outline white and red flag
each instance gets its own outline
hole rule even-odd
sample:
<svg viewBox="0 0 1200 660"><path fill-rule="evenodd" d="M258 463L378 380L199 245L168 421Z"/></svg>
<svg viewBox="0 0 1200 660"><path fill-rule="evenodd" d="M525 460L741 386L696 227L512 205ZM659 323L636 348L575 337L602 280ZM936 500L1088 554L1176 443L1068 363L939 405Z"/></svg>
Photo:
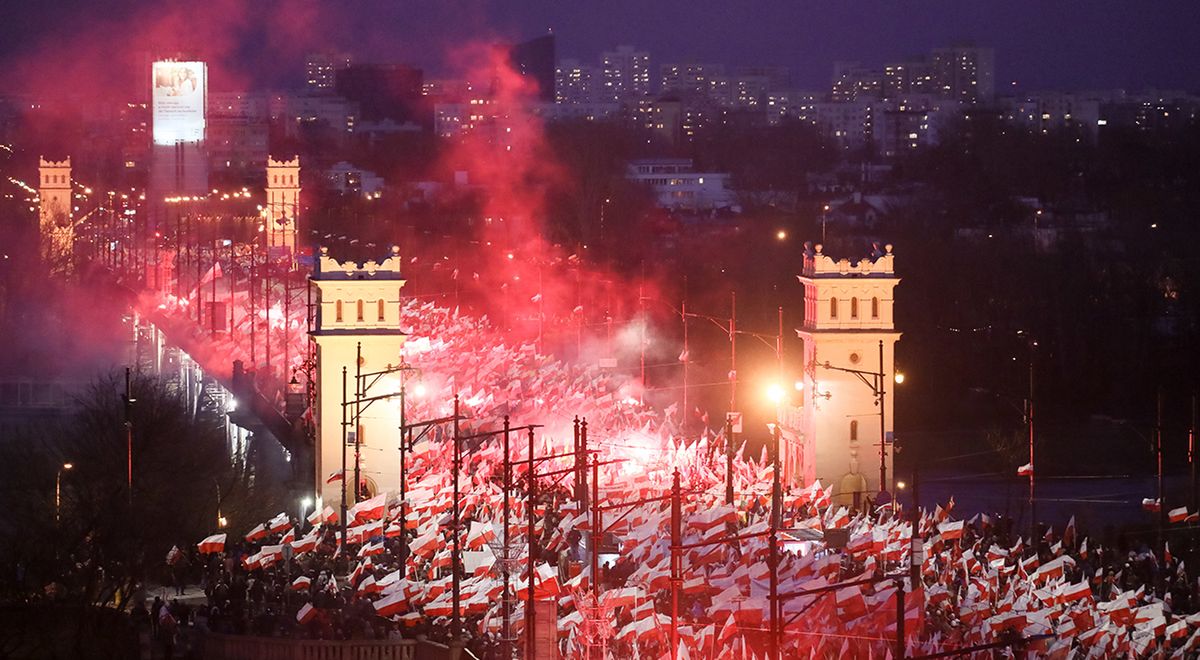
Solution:
<svg viewBox="0 0 1200 660"><path fill-rule="evenodd" d="M302 591L308 589L311 585L311 579L306 576L299 576L291 583L291 589L295 591Z"/></svg>
<svg viewBox="0 0 1200 660"><path fill-rule="evenodd" d="M313 607L311 603L306 603L297 613L296 618L298 623L302 625L310 622L315 619L317 612L316 608Z"/></svg>
<svg viewBox="0 0 1200 660"><path fill-rule="evenodd" d="M198 545L199 552L202 554L209 554L223 551L226 541L226 534L223 533L210 536L202 540Z"/></svg>
<svg viewBox="0 0 1200 660"><path fill-rule="evenodd" d="M1034 473L1034 467L1032 463L1028 463L1021 466L1017 469L1017 476L1032 476Z"/></svg>

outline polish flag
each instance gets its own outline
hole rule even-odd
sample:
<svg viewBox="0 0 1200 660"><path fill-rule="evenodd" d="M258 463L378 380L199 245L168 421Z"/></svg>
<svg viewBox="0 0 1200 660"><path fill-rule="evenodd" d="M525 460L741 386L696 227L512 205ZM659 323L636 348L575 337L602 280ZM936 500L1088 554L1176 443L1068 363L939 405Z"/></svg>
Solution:
<svg viewBox="0 0 1200 660"><path fill-rule="evenodd" d="M1034 468L1032 463L1028 463L1021 466L1017 469L1017 476L1032 476L1034 473Z"/></svg>
<svg viewBox="0 0 1200 660"><path fill-rule="evenodd" d="M317 537L311 534L297 540L291 541L290 544L295 554L300 554L314 550L317 545Z"/></svg>
<svg viewBox="0 0 1200 660"><path fill-rule="evenodd" d="M1177 523L1185 521L1188 516L1188 514L1186 506L1170 510L1168 513L1168 518L1170 523Z"/></svg>
<svg viewBox="0 0 1200 660"><path fill-rule="evenodd" d="M265 525L259 524L246 534L245 539L248 542L254 542L262 539L266 537L268 533Z"/></svg>
<svg viewBox="0 0 1200 660"><path fill-rule="evenodd" d="M290 544L295 541L296 537L294 528L290 528L281 540L281 544Z"/></svg>
<svg viewBox="0 0 1200 660"><path fill-rule="evenodd" d="M1161 510L1161 503L1159 500L1150 498L1144 498L1142 501L1142 508L1151 512L1157 512Z"/></svg>
<svg viewBox="0 0 1200 660"><path fill-rule="evenodd" d="M944 541L950 541L960 539L963 534L963 523L960 519L959 521L944 523L937 527Z"/></svg>
<svg viewBox="0 0 1200 660"><path fill-rule="evenodd" d="M293 581L290 588L295 591L302 591L308 589L311 585L311 579L306 576L300 576Z"/></svg>
<svg viewBox="0 0 1200 660"><path fill-rule="evenodd" d="M407 596L403 590L397 590L389 595L375 602L374 607L377 615L387 617L401 613L407 609Z"/></svg>
<svg viewBox="0 0 1200 660"><path fill-rule="evenodd" d="M381 493L370 499L360 502L354 506L348 515L354 523L359 523L360 521L382 519L386 512L386 503L387 493Z"/></svg>
<svg viewBox="0 0 1200 660"><path fill-rule="evenodd" d="M314 620L317 613L317 609L313 607L311 603L307 603L297 612L296 619L302 625L306 624Z"/></svg>
<svg viewBox="0 0 1200 660"><path fill-rule="evenodd" d="M281 512L269 521L269 533L274 534L282 531L291 527L291 523L286 512Z"/></svg>
<svg viewBox="0 0 1200 660"><path fill-rule="evenodd" d="M220 552L224 550L227 535L222 533L210 536L202 540L198 545L199 552L202 554L208 554Z"/></svg>
<svg viewBox="0 0 1200 660"><path fill-rule="evenodd" d="M341 469L330 474L327 478L325 482L326 484L330 484L344 479L344 473Z"/></svg>
<svg viewBox="0 0 1200 660"><path fill-rule="evenodd" d="M866 602L861 590L858 586L852 586L841 589L836 592L836 598L839 615L843 620L851 620L865 615L867 611Z"/></svg>
<svg viewBox="0 0 1200 660"><path fill-rule="evenodd" d="M1071 603L1084 600L1091 601L1093 597L1090 585L1086 579L1078 583L1067 585L1060 594L1061 602L1066 603Z"/></svg>

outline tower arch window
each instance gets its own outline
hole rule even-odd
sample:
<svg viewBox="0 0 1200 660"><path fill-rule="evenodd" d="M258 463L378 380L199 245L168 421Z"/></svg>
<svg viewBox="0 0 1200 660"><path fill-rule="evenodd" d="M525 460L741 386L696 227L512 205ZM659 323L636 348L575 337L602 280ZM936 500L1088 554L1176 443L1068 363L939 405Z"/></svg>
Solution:
<svg viewBox="0 0 1200 660"><path fill-rule="evenodd" d="M858 301L857 297L852 297L850 303L850 313L852 319L858 319Z"/></svg>
<svg viewBox="0 0 1200 660"><path fill-rule="evenodd" d="M873 297L871 301L871 319L878 319L880 310L879 299L878 297Z"/></svg>
<svg viewBox="0 0 1200 660"><path fill-rule="evenodd" d="M383 322L385 319L385 302L382 298L377 301L378 322Z"/></svg>
<svg viewBox="0 0 1200 660"><path fill-rule="evenodd" d="M356 307L356 312L357 321L360 322L364 321L364 302L362 299L358 299Z"/></svg>
<svg viewBox="0 0 1200 660"><path fill-rule="evenodd" d="M851 441L858 441L858 420L851 420L849 426L849 433Z"/></svg>
<svg viewBox="0 0 1200 660"><path fill-rule="evenodd" d="M339 323L343 321L343 300L337 300L335 304L335 321Z"/></svg>
<svg viewBox="0 0 1200 660"><path fill-rule="evenodd" d="M830 297L830 319L838 319L838 301L836 297Z"/></svg>

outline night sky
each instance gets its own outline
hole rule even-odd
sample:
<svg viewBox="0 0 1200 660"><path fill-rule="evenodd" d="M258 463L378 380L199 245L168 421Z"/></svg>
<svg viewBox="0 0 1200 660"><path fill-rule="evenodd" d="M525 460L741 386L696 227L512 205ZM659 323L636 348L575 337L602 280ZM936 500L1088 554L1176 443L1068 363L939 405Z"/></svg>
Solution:
<svg viewBox="0 0 1200 660"><path fill-rule="evenodd" d="M360 60L409 61L426 67L432 75L448 75L456 44L471 41L516 40L536 36L551 28L558 36L559 56L594 61L601 50L628 43L650 51L655 63L685 59L741 64L777 64L791 67L796 88L825 89L835 60L857 60L870 64L921 54L936 46L971 42L996 49L997 91L1005 90L1016 79L1020 89L1150 87L1200 90L1200 4L1192 0L1167 1L1101 0L1070 2L1043 0L966 1L962 0L809 2L800 0L766 0L759 2L688 2L684 0L528 0L504 2L420 0L362 0L351 2L300 0L215 0L207 2L153 2L126 0L62 0L18 3L10 0L0 10L0 83L9 89L28 84L30 71L75 70L104 61L107 70L82 77L112 79L138 59L131 54L138 49L204 49L216 72L227 71L230 85L281 85L298 82L303 52L330 47L352 51ZM217 88L224 86L218 74L212 81Z"/></svg>

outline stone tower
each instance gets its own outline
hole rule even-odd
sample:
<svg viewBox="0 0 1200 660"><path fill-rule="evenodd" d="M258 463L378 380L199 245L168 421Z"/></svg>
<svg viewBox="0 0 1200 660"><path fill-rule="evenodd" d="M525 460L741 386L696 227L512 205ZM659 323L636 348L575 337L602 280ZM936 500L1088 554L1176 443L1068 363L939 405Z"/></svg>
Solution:
<svg viewBox="0 0 1200 660"><path fill-rule="evenodd" d="M835 501L846 505L861 504L864 497L878 498L882 470L884 482L881 487L891 493L893 477L890 437L893 421L894 347L901 335L894 327L894 290L900 279L896 277L891 244L854 264L846 259L836 261L823 253L821 245L805 247L802 274L797 277L804 287L805 310L803 327L796 330L803 342L803 403L799 414L802 446L790 459L791 474L800 474L806 483L818 477L825 486L833 484Z"/></svg>
<svg viewBox="0 0 1200 660"><path fill-rule="evenodd" d="M286 248L294 261L297 250L298 218L300 189L300 166L299 157L290 160L278 160L268 157L267 164L267 176L266 203L264 213L267 237L267 245L272 248Z"/></svg>
<svg viewBox="0 0 1200 660"><path fill-rule="evenodd" d="M41 255L44 263L53 271L70 270L73 253L73 201L70 157L60 161L49 161L43 158L39 158L39 239Z"/></svg>
<svg viewBox="0 0 1200 660"><path fill-rule="evenodd" d="M400 327L400 290L404 285L398 248L393 247L390 256L381 263L369 261L361 265L349 262L341 263L328 256L327 248L322 248L310 281L316 290L315 324L311 334L316 344L316 412L315 491L326 505L339 508L341 495L338 488L353 484L354 446L352 438L344 446L342 429L343 367L346 371L346 401L355 399L356 355L361 344L360 373L379 372L401 362L401 349L406 337ZM374 401L362 414L358 424L347 427L347 436L355 432L360 441L361 475L371 492L399 489L399 400ZM377 396L400 391L398 381L386 376L371 386L365 396ZM327 484L329 477L342 469L345 450L346 479ZM353 489L346 498L353 504Z"/></svg>

